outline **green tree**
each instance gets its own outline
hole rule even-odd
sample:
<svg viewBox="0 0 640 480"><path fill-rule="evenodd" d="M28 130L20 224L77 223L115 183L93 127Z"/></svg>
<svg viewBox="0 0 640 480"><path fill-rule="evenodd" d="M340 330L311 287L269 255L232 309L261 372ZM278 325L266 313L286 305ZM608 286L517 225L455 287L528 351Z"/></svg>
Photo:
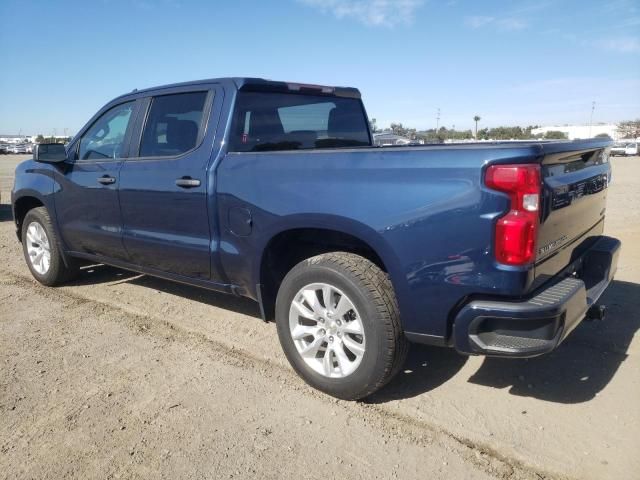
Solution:
<svg viewBox="0 0 640 480"><path fill-rule="evenodd" d="M44 139L45 140L42 134L38 134L35 140L36 143L44 143Z"/></svg>
<svg viewBox="0 0 640 480"><path fill-rule="evenodd" d="M490 139L489 132L489 128L485 128L478 131L476 128L475 139L477 140L479 139L486 140Z"/></svg>
<svg viewBox="0 0 640 480"><path fill-rule="evenodd" d="M611 137L606 133L601 133L597 135L596 134L595 138L606 138L611 139Z"/></svg>
<svg viewBox="0 0 640 480"><path fill-rule="evenodd" d="M478 115L474 115L473 119L475 123L475 137L477 140L478 136L478 123L481 119L482 118Z"/></svg>
<svg viewBox="0 0 640 480"><path fill-rule="evenodd" d="M550 130L545 133L543 137L545 139L567 139L568 137L566 133L559 131Z"/></svg>

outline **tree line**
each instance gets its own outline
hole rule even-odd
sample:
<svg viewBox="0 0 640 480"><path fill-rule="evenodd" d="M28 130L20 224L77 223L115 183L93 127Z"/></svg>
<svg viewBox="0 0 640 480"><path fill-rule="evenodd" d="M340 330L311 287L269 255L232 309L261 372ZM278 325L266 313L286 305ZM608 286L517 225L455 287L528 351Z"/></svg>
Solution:
<svg viewBox="0 0 640 480"><path fill-rule="evenodd" d="M371 129L375 133L389 132L412 140L430 142L442 142L446 140L470 140L476 138L480 140L524 140L536 138L541 139L567 139L567 133L552 130L542 134L532 135L532 130L539 128L538 124L525 127L518 126L510 127L502 126L498 127L477 129L477 122L482 119L476 115L473 119L476 124L475 134L471 129L463 130L449 129L443 126L438 129L430 129L419 131L414 128L405 127L402 123L391 123L390 128L382 130L377 127L375 118L371 120ZM635 138L640 137L640 120L626 121L618 123L618 129L621 138ZM600 134L595 137L608 137L608 134Z"/></svg>
<svg viewBox="0 0 640 480"><path fill-rule="evenodd" d="M46 137L41 134L38 134L35 139L35 143L41 144L44 143L60 143L64 144L70 141L72 137L54 137L52 136Z"/></svg>
<svg viewBox="0 0 640 480"><path fill-rule="evenodd" d="M391 123L390 128L386 130L377 129L375 118L371 120L372 132L377 133L385 131L413 140L422 140L428 142L442 142L446 140L471 140L475 138L479 140L509 140L513 139L518 140L524 140L533 138L556 139L565 139L568 137L563 132L557 131L549 131L542 135L533 135L532 130L539 127L535 125L524 127L517 126L513 127L507 127L503 126L499 127L478 129L474 137L474 133L471 129L463 130L449 129L443 126L438 129L430 129L418 131L414 128L404 127L402 123Z"/></svg>

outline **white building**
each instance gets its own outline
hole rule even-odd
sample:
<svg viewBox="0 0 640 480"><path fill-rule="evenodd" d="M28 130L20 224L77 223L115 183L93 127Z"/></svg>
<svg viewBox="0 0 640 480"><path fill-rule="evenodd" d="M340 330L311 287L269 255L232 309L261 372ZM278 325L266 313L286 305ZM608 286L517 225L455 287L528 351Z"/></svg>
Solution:
<svg viewBox="0 0 640 480"><path fill-rule="evenodd" d="M613 139L618 139L617 124L595 124L593 125L557 125L540 127L532 130L532 135L542 135L549 131L559 131L568 135L568 139L572 140L577 139L583 139L592 138L600 134L607 134Z"/></svg>

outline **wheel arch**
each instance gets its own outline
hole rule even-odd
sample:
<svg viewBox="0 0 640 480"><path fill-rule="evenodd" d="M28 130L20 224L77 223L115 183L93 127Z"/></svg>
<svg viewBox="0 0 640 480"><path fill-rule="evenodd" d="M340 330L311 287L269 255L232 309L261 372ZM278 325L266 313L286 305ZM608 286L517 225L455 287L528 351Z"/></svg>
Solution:
<svg viewBox="0 0 640 480"><path fill-rule="evenodd" d="M275 301L280 284L288 271L305 258L334 251L344 251L357 254L371 261L390 276L392 284L397 277L398 259L378 232L364 225L341 218L334 218L330 221L314 222L307 222L289 223L287 227L273 231L264 244L253 274L262 315L266 321L274 318Z"/></svg>
<svg viewBox="0 0 640 480"><path fill-rule="evenodd" d="M54 207L51 201L47 201L47 197L43 196L38 192L33 190L26 190L14 196L12 202L14 221L16 228L16 234L19 241L22 242L22 226L24 219L29 212L35 208L44 207L49 215L51 219L52 226L55 232L61 257L65 266L69 267L71 263L66 251L58 226Z"/></svg>
<svg viewBox="0 0 640 480"><path fill-rule="evenodd" d="M19 241L22 242L22 224L26 216L29 211L39 207L45 207L50 213L50 209L46 204L43 198L38 194L34 192L28 192L13 199L13 215L16 228L16 233Z"/></svg>

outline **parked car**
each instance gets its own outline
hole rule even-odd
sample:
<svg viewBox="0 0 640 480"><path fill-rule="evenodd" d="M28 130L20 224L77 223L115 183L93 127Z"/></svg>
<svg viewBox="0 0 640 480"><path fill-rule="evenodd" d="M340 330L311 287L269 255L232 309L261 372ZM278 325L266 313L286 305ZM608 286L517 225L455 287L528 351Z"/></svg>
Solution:
<svg viewBox="0 0 640 480"><path fill-rule="evenodd" d="M7 154L9 153L10 145L6 143L0 143L0 154Z"/></svg>
<svg viewBox="0 0 640 480"><path fill-rule="evenodd" d="M612 146L611 151L611 156L633 156L639 154L639 150L638 143L634 142L624 142L620 143L617 143Z"/></svg>
<svg viewBox="0 0 640 480"><path fill-rule="evenodd" d="M639 155L639 144L635 142L631 142L633 143L628 143L625 147L625 155L628 156L635 156Z"/></svg>
<svg viewBox="0 0 640 480"><path fill-rule="evenodd" d="M294 370L311 385L341 399L363 399L386 384L401 368L410 342L453 347L463 354L526 358L554 350L584 318L602 318L605 310L596 303L616 272L620 241L603 235L606 195L610 180L609 141L599 140L390 147L374 147L359 90L241 78L191 82L137 91L116 98L98 111L69 145L38 145L33 158L17 166L12 201L16 228L30 272L43 285L58 286L77 274L79 261L97 262L257 300L264 320L275 319L281 345Z"/></svg>
<svg viewBox="0 0 640 480"><path fill-rule="evenodd" d="M27 146L24 144L14 144L11 148L11 153L16 154L23 154L27 153Z"/></svg>

